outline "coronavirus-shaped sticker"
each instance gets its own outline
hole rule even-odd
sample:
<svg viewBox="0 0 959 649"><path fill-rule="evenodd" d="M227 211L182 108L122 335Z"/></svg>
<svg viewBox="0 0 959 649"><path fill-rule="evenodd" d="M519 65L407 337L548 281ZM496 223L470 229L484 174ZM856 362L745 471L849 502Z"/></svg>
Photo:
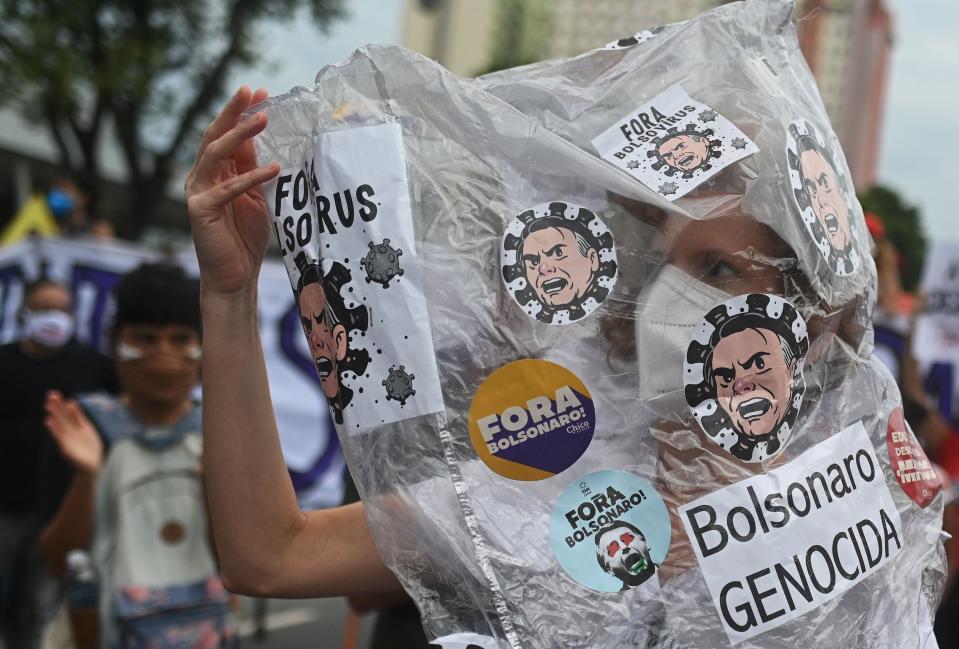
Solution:
<svg viewBox="0 0 959 649"><path fill-rule="evenodd" d="M745 462L763 462L776 455L791 438L805 391L803 368L809 345L806 322L791 303L779 296L756 293L731 298L712 308L694 330L686 352L683 374L685 396L692 413L706 434L727 453Z"/></svg>
<svg viewBox="0 0 959 649"><path fill-rule="evenodd" d="M585 207L564 201L554 201L537 205L520 213L510 220L502 237L501 252L503 282L509 294L528 316L546 324L563 325L581 320L599 308L613 290L617 279L617 258L612 233L600 217Z"/></svg>
<svg viewBox="0 0 959 649"><path fill-rule="evenodd" d="M388 400L400 401L400 405L405 405L407 399L415 395L415 390L413 386L414 375L406 371L403 365L390 368L388 377L381 382L385 389Z"/></svg>
<svg viewBox="0 0 959 649"><path fill-rule="evenodd" d="M787 159L793 199L809 234L832 271L839 275L850 275L858 269L860 261L855 224L855 194L842 163L841 153L837 156L824 135L806 119L797 119L787 127Z"/></svg>
<svg viewBox="0 0 959 649"><path fill-rule="evenodd" d="M387 237L380 245L369 241L369 251L364 259L359 262L366 272L366 279L368 283L375 282L386 288L394 277L402 276L404 272L399 263L399 258L402 254L402 250L391 246L390 241Z"/></svg>

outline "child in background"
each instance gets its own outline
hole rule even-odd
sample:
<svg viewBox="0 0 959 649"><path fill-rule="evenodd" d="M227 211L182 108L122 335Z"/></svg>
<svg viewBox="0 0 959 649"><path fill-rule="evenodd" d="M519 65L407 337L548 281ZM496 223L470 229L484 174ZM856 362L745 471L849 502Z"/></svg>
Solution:
<svg viewBox="0 0 959 649"><path fill-rule="evenodd" d="M64 454L80 473L97 476L95 490L77 483L43 537L49 558L74 548L88 545L90 519L94 521L90 549L99 584L100 646L106 649L147 647L198 649L232 646L235 639L228 615L228 596L220 581L215 555L207 533L207 520L201 476L201 412L191 395L199 380L201 331L197 283L176 266L147 263L125 276L116 291L117 310L111 340L122 390L119 398L98 395L82 398L79 405L52 392L47 399L48 426ZM109 448L104 460L104 441Z"/></svg>

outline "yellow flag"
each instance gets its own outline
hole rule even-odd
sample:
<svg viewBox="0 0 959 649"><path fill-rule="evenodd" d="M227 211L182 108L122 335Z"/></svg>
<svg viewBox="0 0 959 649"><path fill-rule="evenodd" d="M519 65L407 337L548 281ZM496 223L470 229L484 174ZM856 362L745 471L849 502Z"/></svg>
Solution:
<svg viewBox="0 0 959 649"><path fill-rule="evenodd" d="M42 195L36 194L26 202L0 236L0 246L12 244L31 234L37 234L41 236L56 236L59 232L59 227L48 206L45 199Z"/></svg>

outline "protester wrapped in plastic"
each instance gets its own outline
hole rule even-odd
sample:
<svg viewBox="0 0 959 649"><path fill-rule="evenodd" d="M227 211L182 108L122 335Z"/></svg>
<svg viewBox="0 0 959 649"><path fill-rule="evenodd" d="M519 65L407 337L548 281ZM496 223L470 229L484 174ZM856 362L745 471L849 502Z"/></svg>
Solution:
<svg viewBox="0 0 959 649"><path fill-rule="evenodd" d="M743 2L565 61L536 64L469 82L401 48L372 46L319 73L315 90L296 89L259 107L271 121L257 141L258 158L278 161L284 171L263 189L296 295L299 318L381 554L419 606L431 638L464 631L489 636L501 647L934 647L930 626L944 575L940 531L942 499L902 418L896 383L871 355L875 273L863 220L839 147L795 40L787 2Z"/></svg>

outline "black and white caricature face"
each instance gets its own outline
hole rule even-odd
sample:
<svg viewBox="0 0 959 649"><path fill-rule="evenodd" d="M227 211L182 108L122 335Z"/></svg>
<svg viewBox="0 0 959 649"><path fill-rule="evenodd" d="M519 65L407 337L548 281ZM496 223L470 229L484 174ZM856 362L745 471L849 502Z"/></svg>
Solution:
<svg viewBox="0 0 959 649"><path fill-rule="evenodd" d="M842 251L851 244L851 236L847 198L834 168L822 152L810 146L800 152L800 167L804 183L819 224L825 231L830 244L835 251Z"/></svg>
<svg viewBox="0 0 959 649"><path fill-rule="evenodd" d="M653 168L661 171L669 178L678 172L685 178L691 178L695 172L712 169L712 160L721 156L720 142L712 137L714 132L710 129L698 130L694 124L688 124L683 130L671 129L655 143L655 147L647 155L656 158Z"/></svg>
<svg viewBox="0 0 959 649"><path fill-rule="evenodd" d="M502 261L504 282L513 299L532 317L549 324L564 324L577 321L595 310L606 298L613 287L617 276L616 254L611 233L601 219L588 209L564 202L552 202L527 210L511 220L503 237Z"/></svg>
<svg viewBox="0 0 959 649"><path fill-rule="evenodd" d="M303 252L297 254L296 263L301 274L295 292L300 319L323 392L326 397L336 423L343 423L343 409L352 401L353 391L342 383L343 374L348 371L362 375L371 360L367 349L350 347L350 333L366 331L369 321L368 309L364 306L348 307L340 293L343 286L352 280L351 272L337 261L331 264L328 272L324 273L319 265L308 260Z"/></svg>
<svg viewBox="0 0 959 649"><path fill-rule="evenodd" d="M590 286L599 267L598 251L586 237L578 234L563 222L551 223L544 219L532 225L523 243L521 252L527 280L540 301L551 306L563 306L582 298Z"/></svg>
<svg viewBox="0 0 959 649"><path fill-rule="evenodd" d="M338 364L345 358L347 349L347 332L345 327L335 319L329 306L325 291L321 282L305 284L298 295L298 307L302 326L307 337L310 350L326 398L334 398L340 390L338 371Z"/></svg>
<svg viewBox="0 0 959 649"><path fill-rule="evenodd" d="M803 361L808 348L805 322L791 304L777 296L756 293L732 298L710 310L695 331L688 348L684 368L685 396L691 410L707 435L733 456L745 461L763 461L778 452L789 437L797 416L805 386L802 376Z"/></svg>
<svg viewBox="0 0 959 649"><path fill-rule="evenodd" d="M623 581L623 591L643 583L655 573L656 567L652 560L648 543L642 532L630 523L616 520L599 529L595 535L597 560L603 570Z"/></svg>
<svg viewBox="0 0 959 649"><path fill-rule="evenodd" d="M855 232L852 226L853 202L854 193L826 142L810 123L804 120L797 120L790 124L787 130L787 159L789 164L793 198L801 214L806 227L815 244L834 272L840 275L850 274L858 268L860 259L856 246Z"/></svg>
<svg viewBox="0 0 959 649"><path fill-rule="evenodd" d="M657 148L657 152L667 165L681 171L691 171L696 169L709 159L709 147L707 137L692 133L690 134L678 134L660 142Z"/></svg>

